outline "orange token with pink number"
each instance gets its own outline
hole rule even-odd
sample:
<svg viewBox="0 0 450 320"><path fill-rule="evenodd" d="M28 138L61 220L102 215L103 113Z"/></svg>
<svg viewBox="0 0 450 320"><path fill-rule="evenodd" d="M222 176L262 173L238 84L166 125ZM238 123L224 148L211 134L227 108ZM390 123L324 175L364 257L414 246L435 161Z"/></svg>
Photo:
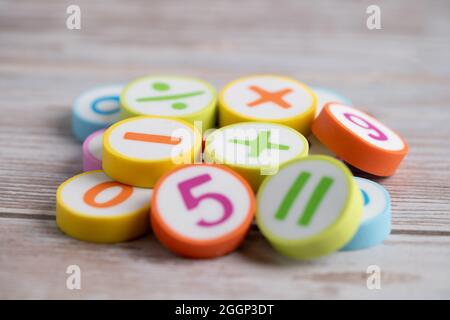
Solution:
<svg viewBox="0 0 450 320"><path fill-rule="evenodd" d="M152 190L134 187L117 182L105 175L103 171L98 170L87 172L74 176L60 185L57 191L56 222L60 229L68 235L81 240L93 242L108 243L120 242L136 238L146 233L149 229L149 214Z"/></svg>
<svg viewBox="0 0 450 320"><path fill-rule="evenodd" d="M388 176L392 175L408 152L408 145L402 137L373 117L355 108L343 104L331 102L327 104L313 123L312 130L316 138L340 158L356 168L374 175L381 176Z"/></svg>
<svg viewBox="0 0 450 320"><path fill-rule="evenodd" d="M159 241L174 253L187 257L198 258L210 258L224 255L236 249L243 240L252 222L255 212L255 197L249 185L243 178L233 171L223 166L217 165L199 164L181 166L170 172L161 178L155 187L152 202L151 224L154 232Z"/></svg>

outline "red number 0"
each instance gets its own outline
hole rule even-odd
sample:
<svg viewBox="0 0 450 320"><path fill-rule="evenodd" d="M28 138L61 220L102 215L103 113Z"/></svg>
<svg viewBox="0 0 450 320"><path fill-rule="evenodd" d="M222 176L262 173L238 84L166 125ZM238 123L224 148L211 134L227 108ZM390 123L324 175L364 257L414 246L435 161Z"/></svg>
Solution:
<svg viewBox="0 0 450 320"><path fill-rule="evenodd" d="M221 218L215 221L211 222L205 221L203 219L197 222L197 225L204 227L209 227L217 225L227 220L231 215L233 211L233 206L230 200L225 196L218 193L206 193L198 197L194 196L192 193L192 189L202 184L206 183L212 179L209 174L203 174L198 176L182 182L178 184L178 188L184 201L186 208L189 210L195 209L199 204L203 200L208 199L212 199L220 203L224 209Z"/></svg>

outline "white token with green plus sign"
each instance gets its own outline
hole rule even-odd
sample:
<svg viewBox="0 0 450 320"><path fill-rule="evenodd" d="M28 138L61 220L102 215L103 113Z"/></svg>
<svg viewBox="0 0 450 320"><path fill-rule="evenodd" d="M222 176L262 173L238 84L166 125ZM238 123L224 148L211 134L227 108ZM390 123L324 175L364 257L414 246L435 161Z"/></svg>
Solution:
<svg viewBox="0 0 450 320"><path fill-rule="evenodd" d="M295 130L289 127L279 124L259 122L245 122L226 126L217 130L208 137L205 144L204 158L206 162L224 164L232 168L244 177L250 184L254 190L257 190L260 184L265 177L276 173L280 165L293 159L303 157L308 154L308 142L305 137Z"/></svg>
<svg viewBox="0 0 450 320"><path fill-rule="evenodd" d="M277 174L266 178L259 189L257 197L257 225L263 234L276 250L287 256L298 259L310 259L328 254L339 249L347 243L356 232L360 223L363 204L361 193L348 168L341 162L328 156L309 156L304 158L292 161L282 166Z"/></svg>

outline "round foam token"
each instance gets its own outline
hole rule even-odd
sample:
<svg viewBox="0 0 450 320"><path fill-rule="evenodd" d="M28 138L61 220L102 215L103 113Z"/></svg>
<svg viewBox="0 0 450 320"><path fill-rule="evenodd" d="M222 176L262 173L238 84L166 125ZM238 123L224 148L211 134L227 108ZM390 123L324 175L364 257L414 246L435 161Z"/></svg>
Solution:
<svg viewBox="0 0 450 320"><path fill-rule="evenodd" d="M87 171L100 170L102 169L102 157L103 137L105 129L100 130L96 131L86 138L83 144L83 171Z"/></svg>
<svg viewBox="0 0 450 320"><path fill-rule="evenodd" d="M107 175L120 182L140 187L153 187L157 180L166 172L181 164L191 163L201 156L201 140L200 133L190 124L184 121L175 119L141 116L123 120L115 124L106 130L103 140L103 169Z"/></svg>
<svg viewBox="0 0 450 320"><path fill-rule="evenodd" d="M86 241L104 243L112 243L130 240L145 234L149 229L149 219L150 201L152 193L152 189L142 189L122 184L111 179L101 171L97 170L83 173L70 178L59 186L56 195L56 223L62 231L72 237Z"/></svg>
<svg viewBox="0 0 450 320"><path fill-rule="evenodd" d="M225 86L221 92L219 98L219 120L220 126L224 126L240 122L254 121L271 122L277 123L289 126L305 135L309 134L311 122L314 118L316 106L316 97L312 90L305 85L295 80L290 78L272 75L262 75L243 78L234 81Z"/></svg>
<svg viewBox="0 0 450 320"><path fill-rule="evenodd" d="M399 135L374 118L352 107L336 103L328 103L323 110L313 123L312 128L313 133L322 143L339 157L353 166L359 169L374 175L383 176L389 176L393 174L408 151L408 145Z"/></svg>
<svg viewBox="0 0 450 320"><path fill-rule="evenodd" d="M267 177L262 184L257 195L257 211L256 218L258 227L274 248L284 255L298 259L310 259L328 254L341 248L353 237L360 223L362 208L362 199L360 191L349 170L342 162L327 156L310 156L292 161L282 166L276 175Z"/></svg>
<svg viewBox="0 0 450 320"><path fill-rule="evenodd" d="M193 124L197 121L201 121L202 129L205 130L215 126L216 116L217 95L215 89L209 84L199 79L184 77L156 76L151 76L137 79L128 84L123 91L120 97L120 101L123 118L141 115L171 117L183 119Z"/></svg>
<svg viewBox="0 0 450 320"><path fill-rule="evenodd" d="M355 179L360 189L363 196L364 205L361 223L357 232L349 243L348 243L340 250L356 250L368 248L376 245L384 241L390 233L391 229L391 207L389 194L384 187L377 183L363 178L355 177Z"/></svg>
<svg viewBox="0 0 450 320"><path fill-rule="evenodd" d="M316 87L312 87L312 91L313 90L317 97L317 105L315 117L317 117L320 113L325 105L326 104L330 102L336 102L351 106L353 104L351 100L332 90L323 88Z"/></svg>
<svg viewBox="0 0 450 320"><path fill-rule="evenodd" d="M156 185L152 203L151 225L156 236L162 244L175 253L183 256L195 258L211 258L226 254L236 249L243 240L251 224L255 209L255 200L254 195L250 187L242 177L226 167L214 165L200 164L179 167L165 175Z"/></svg>
<svg viewBox="0 0 450 320"><path fill-rule="evenodd" d="M98 87L82 93L75 101L72 108L72 130L74 135L79 141L83 141L91 134L96 131L107 127L119 120L120 114L119 96L124 86L116 84Z"/></svg>
<svg viewBox="0 0 450 320"><path fill-rule="evenodd" d="M224 164L237 172L247 180L255 191L256 191L264 178L268 175L276 174L280 165L293 159L308 156L308 142L305 137L295 130L289 127L279 124L259 122L243 122L224 127L217 130L207 138L204 154L205 162L212 163Z"/></svg>

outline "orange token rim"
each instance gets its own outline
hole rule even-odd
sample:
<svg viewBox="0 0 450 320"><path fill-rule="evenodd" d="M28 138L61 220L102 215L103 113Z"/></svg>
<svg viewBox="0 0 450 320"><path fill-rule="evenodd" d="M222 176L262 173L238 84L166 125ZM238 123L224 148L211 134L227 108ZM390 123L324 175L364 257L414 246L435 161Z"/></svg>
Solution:
<svg viewBox="0 0 450 320"><path fill-rule="evenodd" d="M394 173L401 161L408 152L409 146L403 137L395 131L382 123L386 127L400 139L404 145L402 149L398 150L388 150L375 145L367 141L342 124L330 110L331 105L341 105L355 110L363 114L370 120L374 120L381 123L379 120L356 108L341 103L329 102L324 107L322 111L313 123L311 129L316 138L338 156L352 165L366 172L381 176L388 176ZM361 155L366 159L361 161ZM342 135L338 140L337 135Z"/></svg>
<svg viewBox="0 0 450 320"><path fill-rule="evenodd" d="M158 235L164 234L164 240L159 239L165 246L179 254L191 257L213 257L213 254L199 255L197 251L201 248L213 252L220 252L219 256L233 250L237 246L236 242L243 238L243 237L250 227L256 211L256 199L253 191L247 181L234 171L222 165L210 164L187 164L178 167L162 176L154 187L151 202L151 223L154 233ZM167 178L179 171L190 167L212 167L229 173L242 183L247 192L250 203L249 208L243 221L237 228L217 238L204 240L191 238L181 234L172 229L164 220L161 215L158 206L158 198L160 186L164 183ZM174 248L181 248L181 250L174 250Z"/></svg>

